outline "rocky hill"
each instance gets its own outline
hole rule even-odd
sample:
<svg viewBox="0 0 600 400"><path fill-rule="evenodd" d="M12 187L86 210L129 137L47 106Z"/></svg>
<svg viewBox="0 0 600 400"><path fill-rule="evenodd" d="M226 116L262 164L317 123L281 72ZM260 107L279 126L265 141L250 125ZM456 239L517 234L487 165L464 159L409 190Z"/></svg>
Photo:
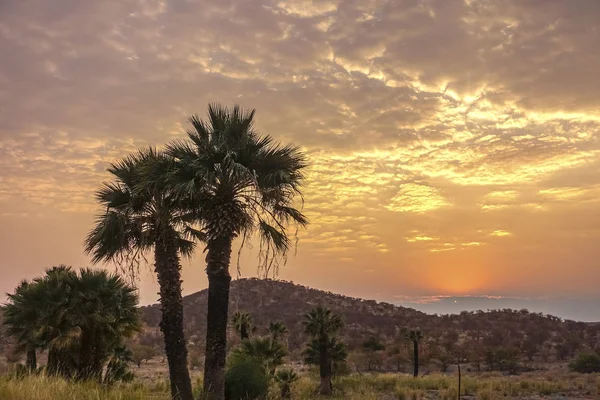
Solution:
<svg viewBox="0 0 600 400"><path fill-rule="evenodd" d="M539 313L531 313L526 310L500 310L472 312L464 312L459 315L429 315L415 310L387 303L360 299L314 289L284 281L251 278L232 281L230 297L230 312L243 311L250 313L257 328L256 334L262 334L270 321L283 321L290 331L288 340L291 351L299 349L305 340L302 330L303 315L317 305L324 305L341 315L345 323L344 338L351 348L359 348L367 338L376 337L388 347L403 340L400 333L403 328L419 327L426 335L425 347L441 349L453 354L453 358L467 358L476 349L480 349L479 354L474 356L484 361L486 350L502 348L516 352L524 360L565 360L582 350L595 350L598 346L599 325L570 321L564 321L559 318ZM184 297L185 326L188 337L198 348L202 348L206 325L207 289ZM142 308L144 321L150 329L156 329L160 320L160 310L158 304Z"/></svg>

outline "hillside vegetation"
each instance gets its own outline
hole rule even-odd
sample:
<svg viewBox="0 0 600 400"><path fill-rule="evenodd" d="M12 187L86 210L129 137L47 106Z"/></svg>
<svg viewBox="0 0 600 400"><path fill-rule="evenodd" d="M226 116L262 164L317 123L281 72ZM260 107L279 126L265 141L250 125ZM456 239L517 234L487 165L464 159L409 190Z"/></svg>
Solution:
<svg viewBox="0 0 600 400"><path fill-rule="evenodd" d="M408 308L386 303L360 299L314 289L284 281L252 279L237 279L231 284L230 311L246 311L253 317L256 335L264 334L269 321L281 321L289 328L288 345L293 358L300 359L299 352L306 340L303 333L302 316L317 305L325 305L344 319L343 337L349 348L351 367L360 370L404 371L409 369L411 355L403 333L405 329L419 327L424 333L421 363L428 365L426 371L446 369L457 362L466 363L474 370L500 370L514 372L568 361L581 351L597 350L599 325L566 320L525 310L500 310L464 312L459 315L430 315ZM203 339L205 334L207 290L184 297L185 329L192 352L201 353L204 346ZM161 315L157 305L142 307L142 318L148 327L140 340L160 347L160 337L156 332ZM230 325L230 346L235 346L237 338ZM379 346L368 346L368 340L380 342Z"/></svg>

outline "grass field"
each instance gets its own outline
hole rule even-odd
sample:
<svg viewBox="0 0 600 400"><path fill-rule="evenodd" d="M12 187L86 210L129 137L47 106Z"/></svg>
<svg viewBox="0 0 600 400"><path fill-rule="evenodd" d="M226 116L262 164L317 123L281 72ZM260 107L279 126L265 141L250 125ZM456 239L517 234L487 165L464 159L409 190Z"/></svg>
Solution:
<svg viewBox="0 0 600 400"><path fill-rule="evenodd" d="M552 374L532 374L510 377L491 375L464 376L462 382L461 398L486 400L495 399L600 399L600 375L562 374ZM72 383L61 379L38 376L16 379L5 376L0 378L0 400L97 400L101 399L114 400L168 400L170 396L167 382L162 380L152 383L139 381L110 388L103 387L92 383ZM334 382L335 394L334 399L356 400L457 399L457 377L446 375L430 375L416 379L407 376L392 374L354 374L338 378ZM292 399L306 400L320 398L314 394L317 378L306 374L293 387ZM279 399L277 388L273 384L269 400ZM199 391L200 380L196 378L196 386Z"/></svg>

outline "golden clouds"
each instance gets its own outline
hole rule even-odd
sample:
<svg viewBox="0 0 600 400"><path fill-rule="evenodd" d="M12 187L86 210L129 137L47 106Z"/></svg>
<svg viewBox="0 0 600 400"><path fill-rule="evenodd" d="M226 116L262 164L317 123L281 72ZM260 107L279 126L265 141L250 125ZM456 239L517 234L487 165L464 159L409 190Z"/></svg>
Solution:
<svg viewBox="0 0 600 400"><path fill-rule="evenodd" d="M304 208L311 223L299 237L306 270L298 279L320 276L320 268L342 262L349 276L377 259L379 273L390 275L389 281L404 290L402 279L410 268L427 272L420 289L465 291L483 287L489 277L468 280L491 259L525 269L534 264L584 264L595 257L595 247L573 237L599 241L596 201L600 198L600 83L595 72L600 68L597 48L600 32L588 29L600 16L596 6L573 8L567 0L533 6L527 2L437 2L313 0L230 2L207 0L200 2L84 2L71 0L51 11L39 0L6 7L0 38L1 52L12 55L0 68L0 79L6 99L0 132L0 202L5 214L64 212L90 217L94 190L103 178L107 163L140 146L159 145L184 134L186 115L203 112L209 100L257 108L257 128L279 140L296 142L309 153ZM564 259L548 256L544 248L564 248ZM457 279L437 269L460 268ZM562 235L561 239L549 238L549 225Z"/></svg>
<svg viewBox="0 0 600 400"><path fill-rule="evenodd" d="M412 183L407 184L403 184L394 197L391 199L389 204L385 206L388 210L400 212L407 212L422 213L439 209L445 207L450 206L450 203L434 188L424 185Z"/></svg>

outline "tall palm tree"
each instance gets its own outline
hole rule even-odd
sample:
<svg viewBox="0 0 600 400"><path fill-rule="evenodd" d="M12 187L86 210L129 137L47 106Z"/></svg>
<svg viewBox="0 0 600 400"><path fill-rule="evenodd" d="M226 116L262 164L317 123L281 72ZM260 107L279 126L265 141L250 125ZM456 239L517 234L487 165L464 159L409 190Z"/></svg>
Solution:
<svg viewBox="0 0 600 400"><path fill-rule="evenodd" d="M190 256L194 248L194 239L201 239L201 234L186 223L189 213L181 209L182 201L156 183L142 187L141 183L147 171L167 169L171 162L170 158L150 148L127 157L111 165L108 170L113 176L113 181L105 184L97 193L97 199L107 210L97 218L95 227L88 235L85 242L87 252L92 254L93 262L129 260L153 248L156 271L160 288L160 300L162 315L160 328L164 336L165 347L169 368L172 395L174 399L189 400L193 399L191 382L187 364L187 348L184 334L180 255Z"/></svg>
<svg viewBox="0 0 600 400"><path fill-rule="evenodd" d="M288 332L287 327L280 321L276 321L274 322L270 322L269 324L268 331L274 341L279 341L284 338L284 337Z"/></svg>
<svg viewBox="0 0 600 400"><path fill-rule="evenodd" d="M233 240L238 237L250 240L256 232L260 241L259 264L267 273L277 268L277 260L289 250L291 243L289 225L304 226L308 220L294 205L295 198L301 195L300 189L303 182L302 171L306 164L304 155L296 145L281 145L268 135L261 135L254 128L254 110L246 111L236 106L231 109L217 104L208 106L208 120L203 121L196 116L189 118L193 128L187 132L189 140L176 142L167 146L167 154L175 159L175 168L168 173L149 179L150 183L163 178L171 189L181 197L190 199L200 228L206 235L206 269L209 285L204 381L205 394L210 399L224 399L224 371L226 355L226 336L228 317L229 290L231 278L229 269Z"/></svg>
<svg viewBox="0 0 600 400"><path fill-rule="evenodd" d="M252 318L250 314L245 312L237 312L233 315L232 320L235 331L239 334L242 341L249 338L250 333L252 330Z"/></svg>
<svg viewBox="0 0 600 400"><path fill-rule="evenodd" d="M423 334L419 328L418 328L407 331L407 338L413 345L413 373L414 377L418 377L419 369L419 344L423 338Z"/></svg>
<svg viewBox="0 0 600 400"><path fill-rule="evenodd" d="M327 308L321 307L317 307L305 315L304 325L306 334L311 338L307 345L308 346L305 352L306 360L310 363L319 363L320 381L319 392L323 395L332 395L332 387L331 380L333 371L332 364L335 359L341 360L345 358L345 349L342 343L337 339L336 335L343 328L343 323L340 317Z"/></svg>

